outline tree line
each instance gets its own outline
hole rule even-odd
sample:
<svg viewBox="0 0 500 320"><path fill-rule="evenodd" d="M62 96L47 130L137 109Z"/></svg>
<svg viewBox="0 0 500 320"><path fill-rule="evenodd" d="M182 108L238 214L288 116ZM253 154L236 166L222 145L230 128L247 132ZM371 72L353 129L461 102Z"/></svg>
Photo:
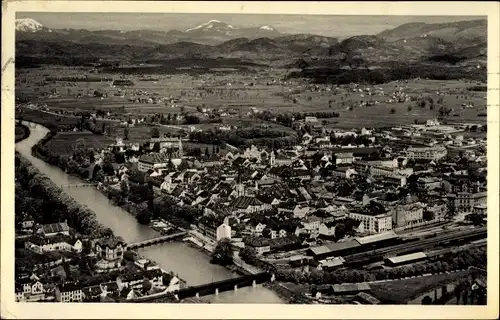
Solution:
<svg viewBox="0 0 500 320"><path fill-rule="evenodd" d="M27 160L23 158L20 154L16 153L15 160L15 173L17 185L16 200L16 213L24 213L32 215L35 221L42 223L52 223L67 220L68 225L84 235L89 235L95 238L105 236L109 236L110 229L103 226L97 221L96 214L87 207L80 204L67 194L46 176L44 175Z"/></svg>
<svg viewBox="0 0 500 320"><path fill-rule="evenodd" d="M397 279L414 276L421 276L428 273L437 273L465 269L472 266L486 266L486 252L484 248L475 248L467 251L463 250L456 253L450 253L439 259L422 264L417 264L388 269L370 271L364 270L341 270L327 271L314 269L310 272L305 272L289 269L276 269L276 280L289 282L314 284L318 285L323 284L331 284L354 283L391 279Z"/></svg>

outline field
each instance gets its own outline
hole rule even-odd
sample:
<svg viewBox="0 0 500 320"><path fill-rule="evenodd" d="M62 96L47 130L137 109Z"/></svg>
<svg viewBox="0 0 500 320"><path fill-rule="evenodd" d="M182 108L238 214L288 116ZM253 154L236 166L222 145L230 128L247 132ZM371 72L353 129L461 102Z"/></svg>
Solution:
<svg viewBox="0 0 500 320"><path fill-rule="evenodd" d="M52 109L88 111L99 109L119 114L128 113L143 115L158 113L178 113L182 110L195 113L198 106L212 109L227 108L241 114L228 118L246 117L246 113L252 108L277 112L307 112L334 111L340 113L340 118L325 119L327 126L350 128L355 127L373 127L412 123L416 120L424 121L438 116L438 110L440 106L451 109L457 115L448 117L452 121L485 123L487 117L478 117L479 113L485 112L486 102L486 92L471 91L466 88L479 84L474 81L465 81L411 80L407 82L393 82L375 86L367 85L337 87L333 86L308 84L305 80L296 79L283 81L286 70L258 69L256 74L245 73L189 75L185 74L155 75L138 75L92 74L84 68L45 68L18 70L16 95L28 99L36 99L36 102L45 103ZM135 86L123 88L113 87L110 82L81 82L45 81L50 76L80 76L84 75L116 79L125 78L134 81ZM444 100L432 109L428 106L422 108L416 105L416 101L409 101L400 103L388 102L392 93L400 90L409 97L429 96L436 102L440 96ZM372 106L355 106L362 101L378 102ZM95 91L105 94L104 98L92 97ZM475 106L471 108L461 108L462 103L471 103ZM354 110L348 110L351 105L355 105ZM147 101L150 97L157 102ZM144 81L149 78L156 81Z"/></svg>
<svg viewBox="0 0 500 320"><path fill-rule="evenodd" d="M403 303L404 304L413 299L421 295L434 289L435 287L464 279L471 273L468 271L460 271L447 274L432 275L401 280L390 281L370 284L372 294L380 300L383 301L399 304Z"/></svg>

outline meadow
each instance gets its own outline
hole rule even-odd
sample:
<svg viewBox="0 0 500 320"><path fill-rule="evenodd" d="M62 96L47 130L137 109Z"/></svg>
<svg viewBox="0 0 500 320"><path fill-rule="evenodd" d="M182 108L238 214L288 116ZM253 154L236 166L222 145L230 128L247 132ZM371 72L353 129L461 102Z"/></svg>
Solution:
<svg viewBox="0 0 500 320"><path fill-rule="evenodd" d="M91 73L89 68L63 67L44 67L31 69L21 69L17 71L16 97L47 104L51 109L71 111L95 111L99 109L116 115L118 119L123 119L128 114L142 116L160 113L164 114L186 112L198 115L197 109L202 108L217 110L221 108L233 110L232 115L223 118L223 122L229 124L238 123L242 120L249 120L247 113L253 108L281 113L286 112L336 112L340 114L339 118L321 119L325 126L343 128L381 127L408 124L438 117L440 107L453 110L446 120L456 122L486 123L486 117L477 116L486 112L486 92L469 90L471 86L482 85L475 81L463 80L429 80L421 79L392 82L379 85L352 85L339 86L313 85L302 79L294 79L284 80L287 70L256 67L257 73L247 73L243 72L191 75L186 73L164 75L142 74L124 76L119 74ZM135 85L128 87L114 87L111 82L84 82L46 81L56 75L60 77L80 77L84 75L94 78L131 79ZM400 102L386 102L391 98L392 92L402 91L412 101ZM416 103L423 97L432 98L435 104L432 108L428 105L422 108ZM213 127L213 123L196 125L203 129ZM370 106L360 106L361 101L374 103ZM461 104L473 104L472 108L463 108ZM151 99L156 101L147 103L143 100ZM94 96L95 91L105 96Z"/></svg>

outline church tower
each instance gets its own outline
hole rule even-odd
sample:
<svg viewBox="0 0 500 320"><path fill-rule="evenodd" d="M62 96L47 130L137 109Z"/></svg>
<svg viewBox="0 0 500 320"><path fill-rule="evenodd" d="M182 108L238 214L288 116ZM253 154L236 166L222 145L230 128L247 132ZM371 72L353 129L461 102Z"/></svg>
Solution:
<svg viewBox="0 0 500 320"><path fill-rule="evenodd" d="M237 197L244 196L245 194L244 186L242 182L241 175L241 173L239 174L238 175L236 189L236 195Z"/></svg>
<svg viewBox="0 0 500 320"><path fill-rule="evenodd" d="M270 155L270 166L273 167L275 166L275 160L276 162L274 150L273 149Z"/></svg>

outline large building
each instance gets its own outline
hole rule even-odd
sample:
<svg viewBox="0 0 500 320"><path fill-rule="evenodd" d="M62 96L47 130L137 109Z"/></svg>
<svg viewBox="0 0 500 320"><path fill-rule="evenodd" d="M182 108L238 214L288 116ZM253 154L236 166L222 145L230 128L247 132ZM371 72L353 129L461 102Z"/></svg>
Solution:
<svg viewBox="0 0 500 320"><path fill-rule="evenodd" d="M183 149L182 142L181 138L177 137L168 137L164 136L164 137L155 138L151 138L150 141L150 146L149 144L150 149L154 149L155 145L159 145L159 151L163 153L163 152L167 152L169 150L173 151L173 153L175 153L179 156L183 155L182 154Z"/></svg>
<svg viewBox="0 0 500 320"><path fill-rule="evenodd" d="M406 150L406 156L410 159L419 159L434 160L438 160L443 158L447 155L447 151L445 147L439 146L434 146L432 147L411 147Z"/></svg>
<svg viewBox="0 0 500 320"><path fill-rule="evenodd" d="M422 203L413 203L411 204L398 205L391 211L392 215L392 219L396 228L404 227L405 228L410 228L415 227L424 223L424 215L423 215L425 207Z"/></svg>
<svg viewBox="0 0 500 320"><path fill-rule="evenodd" d="M390 213L372 214L368 212L349 212L349 218L358 221L362 221L365 232L376 233L380 233L392 230L392 216Z"/></svg>
<svg viewBox="0 0 500 320"><path fill-rule="evenodd" d="M149 170L160 169L167 168L170 162L171 157L169 157L169 155L162 153L150 153L152 154L145 155L139 158L138 165L138 170L141 171L145 172Z"/></svg>

